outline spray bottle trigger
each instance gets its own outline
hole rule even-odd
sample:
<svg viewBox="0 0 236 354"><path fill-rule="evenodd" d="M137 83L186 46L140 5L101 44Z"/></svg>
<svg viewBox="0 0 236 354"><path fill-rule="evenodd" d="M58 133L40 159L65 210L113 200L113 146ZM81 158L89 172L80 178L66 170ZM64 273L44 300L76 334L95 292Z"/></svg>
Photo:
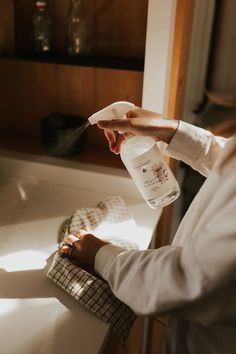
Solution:
<svg viewBox="0 0 236 354"><path fill-rule="evenodd" d="M104 120L121 119L127 112L133 108L134 108L134 104L130 102L124 101L117 101L119 102L115 102L90 116L88 119L91 125L97 124L99 120Z"/></svg>

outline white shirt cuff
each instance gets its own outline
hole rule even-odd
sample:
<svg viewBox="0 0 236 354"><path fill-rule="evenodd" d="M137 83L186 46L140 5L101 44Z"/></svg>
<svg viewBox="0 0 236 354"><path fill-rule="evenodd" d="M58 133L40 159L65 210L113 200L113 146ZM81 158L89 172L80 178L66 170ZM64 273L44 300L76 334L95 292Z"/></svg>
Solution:
<svg viewBox="0 0 236 354"><path fill-rule="evenodd" d="M108 274L112 264L116 256L122 252L127 251L126 249L121 247L110 244L106 244L100 248L95 257L95 261L94 265L95 271L101 275L104 279L107 279Z"/></svg>
<svg viewBox="0 0 236 354"><path fill-rule="evenodd" d="M182 121L180 121L179 126L169 145L166 147L165 152L168 155L176 159L181 160L189 164L193 161L196 161L201 153L205 146L209 144L209 135L206 131L201 128L192 125Z"/></svg>

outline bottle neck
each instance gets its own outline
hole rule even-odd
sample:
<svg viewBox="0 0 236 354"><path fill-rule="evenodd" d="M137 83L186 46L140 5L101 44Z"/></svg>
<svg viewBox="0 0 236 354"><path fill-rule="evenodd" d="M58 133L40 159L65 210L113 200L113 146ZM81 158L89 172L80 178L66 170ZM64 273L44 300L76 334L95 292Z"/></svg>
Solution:
<svg viewBox="0 0 236 354"><path fill-rule="evenodd" d="M35 4L35 8L39 11L46 11L48 5L46 1L36 1Z"/></svg>
<svg viewBox="0 0 236 354"><path fill-rule="evenodd" d="M126 155L130 158L134 158L144 153L154 147L156 144L155 140L153 138L145 136L127 136L123 142L121 146L121 155Z"/></svg>

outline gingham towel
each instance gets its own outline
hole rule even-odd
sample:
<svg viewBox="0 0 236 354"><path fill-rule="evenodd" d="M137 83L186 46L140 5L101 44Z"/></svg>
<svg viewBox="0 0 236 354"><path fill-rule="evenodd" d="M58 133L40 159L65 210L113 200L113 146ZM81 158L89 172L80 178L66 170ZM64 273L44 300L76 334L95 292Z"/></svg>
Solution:
<svg viewBox="0 0 236 354"><path fill-rule="evenodd" d="M59 253L56 253L51 266L47 274L48 277L68 293L77 301L95 315L104 321L110 324L110 328L123 345L127 338L136 316L129 307L114 296L108 283L102 279L98 278L73 264L67 259L61 257ZM128 241L128 236L137 234L135 231L136 226L133 218L123 198L118 196L101 202L96 208L85 208L76 210L72 217L65 222L60 234L60 239L80 229L84 229L116 244L129 249L138 247L134 242Z"/></svg>

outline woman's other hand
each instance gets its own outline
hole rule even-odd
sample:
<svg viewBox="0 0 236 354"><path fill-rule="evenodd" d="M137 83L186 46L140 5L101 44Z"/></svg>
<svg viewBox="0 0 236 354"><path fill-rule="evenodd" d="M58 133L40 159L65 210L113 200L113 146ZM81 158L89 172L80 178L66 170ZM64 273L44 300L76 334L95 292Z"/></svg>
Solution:
<svg viewBox="0 0 236 354"><path fill-rule="evenodd" d="M73 263L82 268L90 273L95 273L94 266L95 258L96 254L101 247L108 243L83 230L79 230L75 235L70 235L64 238L62 245L59 250L61 256L65 257L71 260Z"/></svg>

